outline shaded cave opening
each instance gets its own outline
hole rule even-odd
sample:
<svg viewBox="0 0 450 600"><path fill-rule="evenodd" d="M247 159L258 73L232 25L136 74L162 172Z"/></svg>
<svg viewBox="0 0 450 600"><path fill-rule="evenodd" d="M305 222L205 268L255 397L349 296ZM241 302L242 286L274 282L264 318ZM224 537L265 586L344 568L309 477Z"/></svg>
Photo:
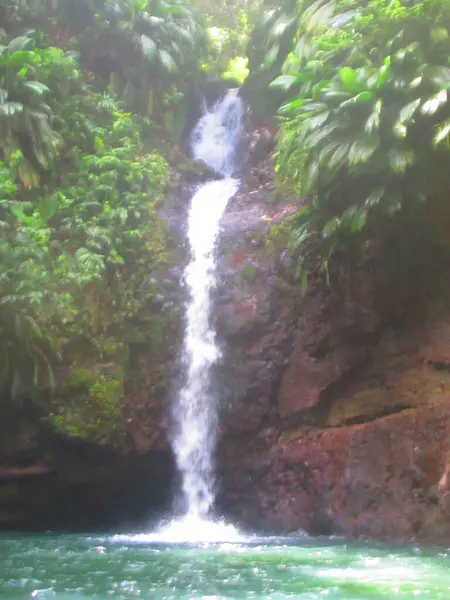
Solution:
<svg viewBox="0 0 450 600"><path fill-rule="evenodd" d="M172 512L177 475L172 454L167 450L150 452L146 454L131 452L125 455L110 449L101 447L78 440L58 439L58 447L52 454L53 460L46 465L36 453L13 455L0 466L0 530L21 533L106 533L110 531L150 531L168 514Z"/></svg>

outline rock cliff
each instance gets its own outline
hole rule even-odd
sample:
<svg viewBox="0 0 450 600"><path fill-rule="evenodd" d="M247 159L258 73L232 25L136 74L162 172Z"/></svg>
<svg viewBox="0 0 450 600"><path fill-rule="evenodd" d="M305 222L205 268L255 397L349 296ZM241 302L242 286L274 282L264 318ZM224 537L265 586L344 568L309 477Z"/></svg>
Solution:
<svg viewBox="0 0 450 600"><path fill-rule="evenodd" d="M449 291L447 263L437 249L419 257L408 273L401 272L388 246L355 272L351 281L340 280L328 287L319 276L314 279L305 298L299 292L299 286L290 279L291 268L283 251L269 248L273 232L296 207L290 203L273 201L270 169L253 169L246 184L231 208L224 223L221 251L222 289L218 299L217 320L227 352L222 372L225 401L219 459L222 486L221 503L224 510L244 527L286 533L304 530L311 533L404 540L417 540L449 543L450 535L450 312L446 300Z"/></svg>
<svg viewBox="0 0 450 600"><path fill-rule="evenodd" d="M387 244L348 279L344 271L327 287L319 273L312 277L308 293L302 297L286 247L290 216L299 209L298 199L286 199L275 186L272 164L269 160L249 170L238 194L231 202L222 225L219 254L219 284L215 292L214 316L224 357L214 376L221 404L217 465L220 482L219 509L244 528L270 532L290 533L302 530L315 534L448 543L450 539L450 320L448 270L445 251L419 252L413 267L406 272ZM88 439L78 440L80 428L57 432L48 416L48 406L41 403L33 414L23 405L3 414L0 424L0 528L22 529L103 527L113 525L120 519L139 519L170 506L174 474L167 437L169 405L178 385L178 363L183 299L182 272L186 256L184 229L189 196L206 173L184 170L160 214L173 237L174 264L165 272L153 275L150 283L161 289L147 310L149 338L130 343L130 359L124 373L124 397L112 418L122 441L112 450Z"/></svg>

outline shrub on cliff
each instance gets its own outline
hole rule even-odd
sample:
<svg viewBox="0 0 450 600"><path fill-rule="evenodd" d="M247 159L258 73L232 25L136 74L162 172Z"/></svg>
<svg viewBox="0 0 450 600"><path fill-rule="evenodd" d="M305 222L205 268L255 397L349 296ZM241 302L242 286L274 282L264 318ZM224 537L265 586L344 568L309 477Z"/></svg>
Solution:
<svg viewBox="0 0 450 600"><path fill-rule="evenodd" d="M293 49L285 61L282 74L272 84L291 96L280 109L281 125L278 148L278 170L281 177L294 185L300 195L309 199L296 220L294 246L298 247L312 235L322 238L320 262L326 267L329 258L339 248L362 247L377 227L382 229L386 219L402 219L423 209L423 204L450 185L449 159L450 109L449 95L450 67L450 4L444 0L430 0L412 3L405 0L376 0L363 4L353 0L298 2L298 20Z"/></svg>
<svg viewBox="0 0 450 600"><path fill-rule="evenodd" d="M141 140L141 121L123 110L117 101L88 87L85 83L75 55L54 48L36 49L34 42L22 37L10 42L0 66L3 87L0 96L0 121L5 135L0 142L0 260L0 387L5 395L52 380L52 366L60 356L101 359L123 351L124 329L130 334L130 320L140 308L147 293L148 274L165 256L164 229L156 217L156 208L168 179L167 162L156 153L145 154Z"/></svg>

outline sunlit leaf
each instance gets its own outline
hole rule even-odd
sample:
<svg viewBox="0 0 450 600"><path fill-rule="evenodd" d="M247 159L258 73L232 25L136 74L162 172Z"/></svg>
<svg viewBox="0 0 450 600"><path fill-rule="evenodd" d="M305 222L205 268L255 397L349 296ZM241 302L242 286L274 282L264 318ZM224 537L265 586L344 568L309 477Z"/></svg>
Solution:
<svg viewBox="0 0 450 600"><path fill-rule="evenodd" d="M405 171L407 167L413 164L415 160L415 156L414 152L407 150L403 150L391 149L388 153L388 158L389 164L391 168L394 172L401 173Z"/></svg>
<svg viewBox="0 0 450 600"><path fill-rule="evenodd" d="M11 40L7 47L7 51L9 55L18 51L26 50L30 50L35 47L35 43L33 39L26 36L20 36Z"/></svg>
<svg viewBox="0 0 450 600"><path fill-rule="evenodd" d="M377 148L379 142L378 138L374 137L370 137L353 142L350 147L348 154L348 161L350 165L353 165L367 162Z"/></svg>
<svg viewBox="0 0 450 600"><path fill-rule="evenodd" d="M338 218L336 217L327 222L323 227L322 230L322 235L324 238L328 237L333 233L334 233L339 226L340 226L340 222Z"/></svg>
<svg viewBox="0 0 450 600"><path fill-rule="evenodd" d="M428 115L434 115L447 101L448 97L447 90L440 90L439 92L431 97L422 105L421 110L422 113Z"/></svg>
<svg viewBox="0 0 450 600"><path fill-rule="evenodd" d="M444 140L448 140L448 139L450 132L450 120L447 120L442 123L439 128L438 131L433 140L434 145L437 146L443 142Z"/></svg>
<svg viewBox="0 0 450 600"><path fill-rule="evenodd" d="M159 59L161 63L165 68L168 72L172 72L176 70L177 66L172 56L167 50L163 49L159 49L158 52Z"/></svg>
<svg viewBox="0 0 450 600"><path fill-rule="evenodd" d="M148 36L143 33L140 38L141 48L144 55L151 61L155 59L157 55L157 46L155 42Z"/></svg>
<svg viewBox="0 0 450 600"><path fill-rule="evenodd" d="M380 117L383 104L381 99L375 103L373 110L366 121L365 130L369 135L379 128L380 124Z"/></svg>
<svg viewBox="0 0 450 600"><path fill-rule="evenodd" d="M400 112L398 120L400 123L404 123L410 121L414 115L421 102L421 98L419 98L404 106Z"/></svg>
<svg viewBox="0 0 450 600"><path fill-rule="evenodd" d="M344 67L339 70L339 76L342 82L346 88L350 91L359 91L360 89L358 83L357 85L358 79L358 71L349 67Z"/></svg>
<svg viewBox="0 0 450 600"><path fill-rule="evenodd" d="M395 136L401 138L405 138L407 135L407 127L401 122L396 122L393 128L393 132Z"/></svg>
<svg viewBox="0 0 450 600"><path fill-rule="evenodd" d="M281 75L274 80L270 83L270 87L281 88L286 90L290 88L296 81L296 77L291 75Z"/></svg>
<svg viewBox="0 0 450 600"><path fill-rule="evenodd" d="M38 210L42 221L46 223L54 214L56 212L58 205L58 198L56 194L46 196L39 202L38 206Z"/></svg>
<svg viewBox="0 0 450 600"><path fill-rule="evenodd" d="M50 90L47 86L40 82L36 81L28 81L24 83L23 82L23 87L34 92L35 93L41 96L50 92Z"/></svg>

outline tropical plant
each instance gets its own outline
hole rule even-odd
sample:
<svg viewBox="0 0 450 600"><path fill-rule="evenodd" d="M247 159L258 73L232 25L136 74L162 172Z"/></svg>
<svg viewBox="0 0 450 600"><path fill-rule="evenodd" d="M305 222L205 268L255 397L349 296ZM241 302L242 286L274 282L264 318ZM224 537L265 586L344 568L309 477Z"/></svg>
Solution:
<svg viewBox="0 0 450 600"><path fill-rule="evenodd" d="M110 82L112 89L123 96L130 108L142 114L150 116L159 116L163 110L165 93L175 84L179 87L183 87L183 82L190 72L198 68L201 50L204 46L204 34L199 15L190 7L177 0L163 0L156 2L144 0L120 0L113 17L104 12L99 14L93 28L88 28L80 43L81 58Z"/></svg>
<svg viewBox="0 0 450 600"><path fill-rule="evenodd" d="M0 158L7 161L12 154L20 151L22 156L17 163L18 175L24 189L37 185L39 178L39 171L48 169L56 153L58 139L51 126L52 110L45 100L50 90L43 82L36 79L41 61L41 53L35 49L35 41L27 37L16 37L6 45L0 47Z"/></svg>
<svg viewBox="0 0 450 600"><path fill-rule="evenodd" d="M85 353L99 358L123 348L124 330L130 335L133 328L130 322L148 296L148 271L165 259L165 230L156 217L156 208L167 181L168 174L166 161L156 153L144 153L140 135L140 120L123 110L117 101L105 94L95 93L85 85L75 56L53 47L35 54L40 58L33 63L33 74L45 90L51 131L58 141L51 169L47 169L44 180L31 192L20 190L16 184L16 172L22 165L33 138L17 138L22 146L7 153L4 144L2 148L7 162L0 163L0 357L0 386L4 394L13 394L52 380L52 367L59 358L74 357L74 346L82 345ZM13 78L18 76L15 70L9 70ZM20 169L19 182L24 187Z"/></svg>
<svg viewBox="0 0 450 600"><path fill-rule="evenodd" d="M269 83L281 73L282 66L293 46L297 30L298 16L298 0L283 0L279 3L272 0L265 0L252 15L252 27L247 47L249 75L244 87L247 98L252 106L255 115L260 115L264 121L273 116L285 96L278 90L268 87ZM266 89L266 93L261 96L260 89Z"/></svg>
<svg viewBox="0 0 450 600"><path fill-rule="evenodd" d="M447 142L450 131L450 105L449 101L450 9L447 3L437 0L412 6L408 2L377 0L363 7L354 2L314 3L316 9L320 5L324 19L318 36L306 44L305 35L308 31L303 24L298 33L299 44L285 62L285 73L271 84L291 93L291 99L280 108L282 126L278 150L278 168L281 177L292 182L303 197L310 198L298 217L293 243L297 247L312 235L320 234L323 240L323 260L325 264L335 249L350 247L357 239L362 244L367 238L366 227L388 217L420 210L420 205L450 183L447 164L450 157Z"/></svg>

